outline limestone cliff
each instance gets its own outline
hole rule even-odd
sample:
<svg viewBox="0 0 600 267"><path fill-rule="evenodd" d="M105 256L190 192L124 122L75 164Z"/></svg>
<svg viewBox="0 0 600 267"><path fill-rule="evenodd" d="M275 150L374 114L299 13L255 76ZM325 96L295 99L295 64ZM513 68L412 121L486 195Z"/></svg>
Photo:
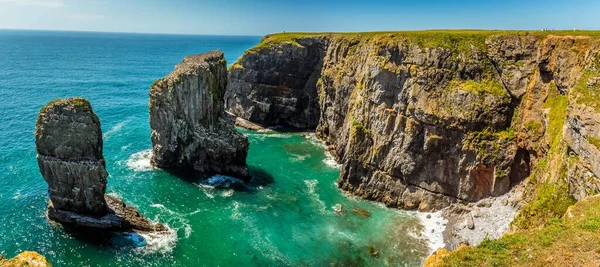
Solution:
<svg viewBox="0 0 600 267"><path fill-rule="evenodd" d="M563 184L571 190L570 194L581 197L597 192L599 139L597 102L598 98L598 39L585 32L541 32L479 31L425 31L413 32L338 34L278 34L265 37L260 44L246 52L230 69L226 100L228 110L238 116L267 126L280 124L302 128L316 128L317 134L329 147L342 166L338 183L341 188L361 197L382 202L391 207L426 210L438 209L454 202L469 202L506 193L511 186L531 176L532 192L543 183L562 188ZM526 196L530 200L536 197L534 193ZM318 114L317 124L313 114Z"/></svg>
<svg viewBox="0 0 600 267"><path fill-rule="evenodd" d="M88 101L82 98L70 98L53 100L41 110L36 121L36 130L35 134L38 164L42 175L48 184L48 190L50 197L48 209L48 217L53 220L65 224L81 227L87 227L118 231L166 232L168 228L163 225L152 223L139 214L136 208L125 205L120 199L105 195L108 174L105 169L105 161L102 153L103 145L102 134L99 120Z"/></svg>
<svg viewBox="0 0 600 267"><path fill-rule="evenodd" d="M246 164L246 158L249 144L247 138L235 130L233 120L225 115L223 99L227 82L227 74L226 63L222 53L217 51L204 54L188 56L165 78L157 80L150 89L150 120L153 149L152 164L165 169L192 170L203 175L224 174L247 180L249 176Z"/></svg>

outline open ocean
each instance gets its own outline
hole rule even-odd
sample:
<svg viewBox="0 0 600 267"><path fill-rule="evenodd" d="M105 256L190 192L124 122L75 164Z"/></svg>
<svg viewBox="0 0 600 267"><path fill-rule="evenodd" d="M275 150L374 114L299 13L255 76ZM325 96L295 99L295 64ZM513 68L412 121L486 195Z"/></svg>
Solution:
<svg viewBox="0 0 600 267"><path fill-rule="evenodd" d="M250 138L248 161L252 175L261 181L248 184L248 190L239 191L211 186L213 182L228 178L216 177L200 182L187 181L151 167L149 161L151 147L148 108L148 90L153 81L168 74L184 56L218 49L224 52L230 65L247 49L258 43L262 37L167 35L0 30L0 165L0 254L11 258L25 249L42 253L55 266L327 266L331 265L416 266L431 251L428 242L421 234L423 227L416 213L389 209L375 203L357 199L341 192L336 185L339 169L313 134L301 133L259 133L240 130ZM150 239L147 246L139 247L134 243L116 239L113 245L99 244L48 222L45 213L48 200L47 185L38 171L34 140L35 119L40 108L53 98L79 96L89 99L101 122L104 135L104 154L109 174L107 193L120 195L128 204L136 206L146 217L166 224L177 232L177 239Z"/></svg>

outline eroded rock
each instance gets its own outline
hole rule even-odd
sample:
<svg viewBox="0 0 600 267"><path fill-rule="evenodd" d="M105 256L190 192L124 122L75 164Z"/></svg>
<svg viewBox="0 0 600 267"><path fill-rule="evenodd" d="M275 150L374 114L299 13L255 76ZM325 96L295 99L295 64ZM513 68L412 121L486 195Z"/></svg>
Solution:
<svg viewBox="0 0 600 267"><path fill-rule="evenodd" d="M227 75L226 62L222 52L216 51L208 53L185 57L182 63L178 64L172 72L164 78L157 80L150 89L150 120L153 149L152 164L161 168L179 170L192 170L204 176L208 176L216 174L223 174L246 180L250 180L246 160L249 143L245 136L235 130L234 121L224 113L224 98L227 82Z"/></svg>
<svg viewBox="0 0 600 267"><path fill-rule="evenodd" d="M40 110L37 120L35 133L38 164L42 175L48 184L50 199L48 207L48 219L76 227L95 228L110 231L168 232L168 228L164 225L152 223L143 217L134 207L128 206L121 200L115 197L105 195L108 174L105 169L105 161L102 153L103 145L102 134L99 120L88 101L82 98L56 99Z"/></svg>

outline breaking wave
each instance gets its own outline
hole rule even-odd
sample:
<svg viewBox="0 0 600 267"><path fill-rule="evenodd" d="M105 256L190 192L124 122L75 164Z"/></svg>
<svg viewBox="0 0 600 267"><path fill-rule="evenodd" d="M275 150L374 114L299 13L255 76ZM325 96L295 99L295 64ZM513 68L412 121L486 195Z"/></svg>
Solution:
<svg viewBox="0 0 600 267"><path fill-rule="evenodd" d="M153 170L155 168L151 165L150 160L152 155L152 151L153 150L149 149L148 150L144 150L133 154L127 159L126 164L127 165L129 169L139 172L144 172Z"/></svg>

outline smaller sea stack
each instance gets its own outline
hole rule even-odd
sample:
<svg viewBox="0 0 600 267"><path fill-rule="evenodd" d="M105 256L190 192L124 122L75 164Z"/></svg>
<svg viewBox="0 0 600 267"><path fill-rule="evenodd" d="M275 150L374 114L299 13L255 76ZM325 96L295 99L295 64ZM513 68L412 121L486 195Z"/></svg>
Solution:
<svg viewBox="0 0 600 267"><path fill-rule="evenodd" d="M36 123L36 129L35 134L38 164L42 175L48 184L48 190L50 198L48 209L48 218L54 221L74 226L124 232L131 231L152 232L169 230L165 225L151 223L139 214L136 208L125 205L123 201L115 197L105 195L108 174L105 168L105 163L102 151L103 143L99 119L93 111L88 100L81 98L71 98L54 100L40 110Z"/></svg>
<svg viewBox="0 0 600 267"><path fill-rule="evenodd" d="M164 78L157 80L150 88L150 120L153 149L152 164L161 168L179 171L192 171L206 177L217 174L232 176L246 181L250 179L246 163L246 159L249 143L247 137L236 131L233 120L227 116L224 110L224 98L227 82L227 74L226 61L221 51L215 51L203 54L187 56L171 73Z"/></svg>

